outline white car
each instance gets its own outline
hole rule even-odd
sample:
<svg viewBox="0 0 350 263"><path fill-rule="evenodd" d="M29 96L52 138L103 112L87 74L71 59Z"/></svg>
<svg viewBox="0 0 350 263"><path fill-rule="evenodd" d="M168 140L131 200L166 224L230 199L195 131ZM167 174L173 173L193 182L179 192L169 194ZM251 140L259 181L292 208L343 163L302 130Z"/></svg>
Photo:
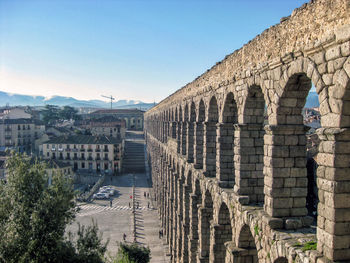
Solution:
<svg viewBox="0 0 350 263"><path fill-rule="evenodd" d="M109 198L109 194L108 193L104 193L98 192L100 193L97 193L93 195L93 199L107 199Z"/></svg>
<svg viewBox="0 0 350 263"><path fill-rule="evenodd" d="M115 193L115 189L111 187L107 186L104 186L100 188L99 192L104 193L109 193L110 195L114 195Z"/></svg>
<svg viewBox="0 0 350 263"><path fill-rule="evenodd" d="M108 195L110 196L114 195L114 190L110 189L100 189L99 193L109 194Z"/></svg>

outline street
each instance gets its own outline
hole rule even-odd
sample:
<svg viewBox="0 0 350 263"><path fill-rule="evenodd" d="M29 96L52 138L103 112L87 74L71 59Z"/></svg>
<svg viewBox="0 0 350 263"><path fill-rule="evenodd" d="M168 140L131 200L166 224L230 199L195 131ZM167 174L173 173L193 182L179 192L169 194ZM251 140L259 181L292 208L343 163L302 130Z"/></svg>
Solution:
<svg viewBox="0 0 350 263"><path fill-rule="evenodd" d="M77 215L76 221L66 229L76 233L78 221L82 225L87 225L91 224L93 219L98 225L99 231L103 233L103 240L105 241L109 239L108 250L109 255L115 255L118 249L118 242L123 241L123 235L126 234L126 242L134 242L135 238L133 234L134 224L132 209L133 201L130 197L134 198L136 223L136 242L141 245L149 246L151 250L151 262L168 262L165 252L166 247L163 243L163 240L159 239L159 222L157 210L153 208L150 190L146 174L129 174L115 177L107 177L104 183L106 185L112 186L116 191L115 195L107 200L95 200L88 203L78 203L81 209ZM133 196L133 187L135 179L135 193ZM112 206L110 206L110 200L112 200Z"/></svg>

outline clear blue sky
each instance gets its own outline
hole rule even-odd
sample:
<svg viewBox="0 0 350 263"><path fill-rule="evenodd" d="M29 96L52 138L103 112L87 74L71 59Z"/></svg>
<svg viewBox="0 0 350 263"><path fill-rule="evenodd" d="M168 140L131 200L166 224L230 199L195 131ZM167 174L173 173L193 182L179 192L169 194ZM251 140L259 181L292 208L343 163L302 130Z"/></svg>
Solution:
<svg viewBox="0 0 350 263"><path fill-rule="evenodd" d="M120 99L135 99L148 102L159 101L191 81L227 55L240 47L269 27L279 22L281 17L290 15L293 10L303 4L305 0L153 0L40 0L0 0L0 90L15 93L50 96L54 95L71 96L81 99L102 99L101 94L112 95Z"/></svg>

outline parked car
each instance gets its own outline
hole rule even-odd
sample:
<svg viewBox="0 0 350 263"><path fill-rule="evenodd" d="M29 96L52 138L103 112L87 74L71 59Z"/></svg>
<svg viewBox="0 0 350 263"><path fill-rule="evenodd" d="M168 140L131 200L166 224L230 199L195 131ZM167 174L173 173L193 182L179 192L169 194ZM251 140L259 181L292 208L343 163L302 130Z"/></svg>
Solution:
<svg viewBox="0 0 350 263"><path fill-rule="evenodd" d="M109 198L109 194L107 193L103 193L99 192L93 195L93 199L107 199Z"/></svg>
<svg viewBox="0 0 350 263"><path fill-rule="evenodd" d="M110 196L114 195L114 190L108 189L100 189L99 193L104 193L109 195Z"/></svg>
<svg viewBox="0 0 350 263"><path fill-rule="evenodd" d="M114 195L115 193L115 189L111 187L107 186L103 186L102 188L101 186L99 192L103 192L103 193L107 192L111 195Z"/></svg>

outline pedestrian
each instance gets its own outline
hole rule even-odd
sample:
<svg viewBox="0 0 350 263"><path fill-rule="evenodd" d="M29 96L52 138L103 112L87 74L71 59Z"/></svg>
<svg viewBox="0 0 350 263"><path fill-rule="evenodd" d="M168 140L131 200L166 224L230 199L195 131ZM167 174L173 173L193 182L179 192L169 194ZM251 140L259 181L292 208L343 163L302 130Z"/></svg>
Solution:
<svg viewBox="0 0 350 263"><path fill-rule="evenodd" d="M161 228L160 232L162 238L163 236L163 230Z"/></svg>
<svg viewBox="0 0 350 263"><path fill-rule="evenodd" d="M110 180L112 183L112 177L111 175Z"/></svg>
<svg viewBox="0 0 350 263"><path fill-rule="evenodd" d="M159 230L159 240L161 237L161 230Z"/></svg>
<svg viewBox="0 0 350 263"><path fill-rule="evenodd" d="M144 192L144 197L146 197L146 192Z"/></svg>
<svg viewBox="0 0 350 263"><path fill-rule="evenodd" d="M148 201L148 207L149 209L150 204Z"/></svg>
<svg viewBox="0 0 350 263"><path fill-rule="evenodd" d="M147 198L149 198L149 193L147 193Z"/></svg>
<svg viewBox="0 0 350 263"><path fill-rule="evenodd" d="M112 207L112 198L110 201L110 207Z"/></svg>
<svg viewBox="0 0 350 263"><path fill-rule="evenodd" d="M129 208L131 208L130 201L129 203Z"/></svg>
<svg viewBox="0 0 350 263"><path fill-rule="evenodd" d="M126 234L124 232L123 236L123 240L126 241Z"/></svg>
<svg viewBox="0 0 350 263"><path fill-rule="evenodd" d="M139 207L139 202L137 202L137 210Z"/></svg>

